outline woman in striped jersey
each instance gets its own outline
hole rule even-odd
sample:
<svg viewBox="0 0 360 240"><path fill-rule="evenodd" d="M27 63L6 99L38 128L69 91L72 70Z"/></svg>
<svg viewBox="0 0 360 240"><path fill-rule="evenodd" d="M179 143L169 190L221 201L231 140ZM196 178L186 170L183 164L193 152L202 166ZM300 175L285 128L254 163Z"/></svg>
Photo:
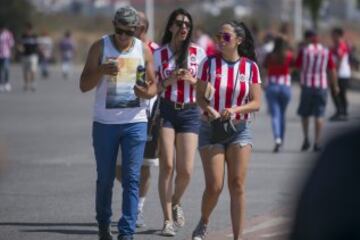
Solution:
<svg viewBox="0 0 360 240"><path fill-rule="evenodd" d="M204 112L202 118L199 136L199 148L204 170L206 184L202 200L201 218L193 233L193 240L201 240L205 237L210 216L216 205L219 196L223 188L225 172L225 163L227 164L228 178L228 184L231 202L231 215L234 239L240 239L244 213L244 193L245 179L252 147L252 139L250 125L250 114L259 110L261 102L261 91L259 71L256 60L253 37L244 23L235 21L231 21L222 25L217 36L220 54L214 57L209 57L200 67L197 86L197 100ZM232 119L237 129L237 133L223 142L212 144L211 135L210 121L217 118ZM214 95L211 99L206 96L206 90L210 84L215 88Z"/></svg>
<svg viewBox="0 0 360 240"><path fill-rule="evenodd" d="M199 47L190 43L191 36L193 27L191 15L184 9L178 9L172 12L167 23L164 35L162 41L162 47L154 52L154 56L155 70L159 79L162 91L160 101L160 131L159 135L160 141L159 194L164 216L164 225L162 230L162 234L168 236L175 236L173 224L181 228L185 223L184 213L180 204L181 198L189 183L193 168L193 164L198 140L198 134L200 122L200 115L195 96L195 85L197 80L196 76L199 65L206 56L205 51ZM172 191L173 187L173 177L174 167L176 171L174 191ZM175 165L174 162L174 153L175 155Z"/></svg>
<svg viewBox="0 0 360 240"><path fill-rule="evenodd" d="M285 131L286 109L291 97L291 83L290 68L294 63L294 58L292 53L287 48L287 44L283 37L278 36L275 40L273 51L266 56L264 62L264 67L267 71L266 92L266 96L271 116L272 129L275 142L274 152L278 152L283 143L284 139Z"/></svg>

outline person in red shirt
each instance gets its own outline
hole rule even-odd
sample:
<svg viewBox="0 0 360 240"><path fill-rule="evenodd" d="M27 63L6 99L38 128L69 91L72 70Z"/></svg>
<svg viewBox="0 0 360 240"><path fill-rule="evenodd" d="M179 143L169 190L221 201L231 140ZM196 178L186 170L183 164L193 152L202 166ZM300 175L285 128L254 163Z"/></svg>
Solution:
<svg viewBox="0 0 360 240"><path fill-rule="evenodd" d="M284 142L286 119L286 112L287 106L291 98L291 80L290 69L294 62L293 54L288 50L286 41L281 37L276 37L274 41L274 50L266 56L263 64L267 74L266 85L266 96L271 116L271 121L275 143L274 152L278 152Z"/></svg>
<svg viewBox="0 0 360 240"><path fill-rule="evenodd" d="M246 25L237 21L231 21L223 24L220 28L218 34L218 43L220 55L207 58L200 67L198 74L197 95L198 102L203 111L199 137L199 149L205 176L205 189L203 194L200 220L192 235L192 240L203 240L206 234L210 216L216 205L224 184L225 168L227 164L228 181L231 203L231 216L233 231L233 240L240 239L243 224L244 208L244 191L246 174L252 148L251 114L259 110L261 103L261 83L259 71L256 60L253 37ZM212 121L218 121L220 117L223 120L230 120L236 129L235 133L223 141L214 141L212 137L214 133L211 127ZM215 89L212 97L205 92L209 85Z"/></svg>
<svg viewBox="0 0 360 240"><path fill-rule="evenodd" d="M348 116L348 111L347 90L351 76L351 70L349 58L350 56L350 49L344 38L344 32L342 28L333 28L331 35L333 43L332 53L336 64L337 73L338 77L339 90L339 94L337 96L332 90L332 96L333 100L336 110L335 114L329 119L332 121L346 121Z"/></svg>
<svg viewBox="0 0 360 240"><path fill-rule="evenodd" d="M217 52L216 44L215 43L211 37L207 34L201 26L197 26L195 29L194 34L194 39L195 43L196 43L205 50L207 56L211 56L216 54Z"/></svg>
<svg viewBox="0 0 360 240"><path fill-rule="evenodd" d="M300 69L301 75L301 91L300 102L298 110L298 113L302 119L302 124L304 139L301 149L303 151L310 149L310 144L308 132L309 126L309 117L314 116L315 118L315 140L313 148L314 151L318 151L321 149L320 144L320 139L323 126L323 121L327 99L328 82L329 82L333 91L338 92L338 87L336 77L336 70L332 55L330 51L318 41L317 33L311 30L305 31L305 44L302 49L301 49L296 61L296 66Z"/></svg>

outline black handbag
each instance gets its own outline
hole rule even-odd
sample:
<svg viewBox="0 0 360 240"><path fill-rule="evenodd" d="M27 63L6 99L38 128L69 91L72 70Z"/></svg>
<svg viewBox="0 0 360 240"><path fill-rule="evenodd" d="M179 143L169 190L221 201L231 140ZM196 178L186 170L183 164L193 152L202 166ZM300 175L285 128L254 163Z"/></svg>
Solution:
<svg viewBox="0 0 360 240"><path fill-rule="evenodd" d="M158 138L160 126L160 117L159 110L160 98L159 95L153 106L152 110L148 109L148 125L147 140L144 151L144 158L150 159L154 159L159 157L159 153Z"/></svg>
<svg viewBox="0 0 360 240"><path fill-rule="evenodd" d="M218 118L210 122L211 128L211 138L210 140L212 144L216 143L220 143L225 141L229 139L234 136L234 134L238 132L237 128L236 127L231 119L223 120L220 118Z"/></svg>
<svg viewBox="0 0 360 240"><path fill-rule="evenodd" d="M220 118L216 118L218 119L215 119L210 122L211 130L210 142L213 144L218 143L220 143L230 139L232 137L238 132L238 130L234 124L232 119L231 118L224 120ZM232 96L231 103L233 103L234 98L234 94L238 81L239 69L236 75L236 80L234 86L234 90Z"/></svg>

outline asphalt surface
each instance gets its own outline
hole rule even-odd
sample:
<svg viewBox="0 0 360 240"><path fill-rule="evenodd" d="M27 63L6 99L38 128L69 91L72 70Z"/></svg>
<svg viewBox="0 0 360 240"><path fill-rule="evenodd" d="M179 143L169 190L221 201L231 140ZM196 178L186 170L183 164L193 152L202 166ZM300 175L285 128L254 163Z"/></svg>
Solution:
<svg viewBox="0 0 360 240"><path fill-rule="evenodd" d="M49 80L38 79L36 92L23 92L20 66L14 66L11 71L12 93L0 93L0 240L37 240L41 239L62 240L84 240L97 239L97 230L94 209L94 198L96 171L91 142L92 109L94 97L94 92L84 94L78 89L79 67L69 80L63 80L59 68L53 67ZM247 206L246 210L245 239L283 239L289 229L293 204L303 180L314 161L315 154L311 152L303 153L299 151L302 141L300 121L296 114L299 97L299 88L296 84L293 88L293 97L288 110L286 142L283 150L278 154L272 154L273 143L269 117L266 112L265 98L261 111L257 113L253 122L254 149L247 178L246 195ZM191 234L200 216L200 203L204 184L201 161L197 154L192 180L182 202L186 218L186 227L177 230L177 235L172 239L190 239ZM151 188L144 208L147 227L138 230L135 239L144 240L169 239L158 235L162 225L162 215L157 190L158 169L153 167ZM226 186L211 219L209 239L231 239L231 228L228 191ZM326 122L323 141L359 122L360 114L354 111L360 109L360 94L356 91L349 91L351 120L347 122ZM115 225L120 216L121 198L121 186L116 182L114 191L113 208L113 233L117 232ZM329 97L327 118L333 113L333 107Z"/></svg>

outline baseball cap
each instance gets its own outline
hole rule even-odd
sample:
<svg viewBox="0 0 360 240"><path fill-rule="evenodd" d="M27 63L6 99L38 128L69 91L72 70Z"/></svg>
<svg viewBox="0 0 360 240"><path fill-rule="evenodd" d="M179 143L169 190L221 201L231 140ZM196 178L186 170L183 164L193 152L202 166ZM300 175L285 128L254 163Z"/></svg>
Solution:
<svg viewBox="0 0 360 240"><path fill-rule="evenodd" d="M139 25L139 19L137 11L132 7L130 6L125 6L120 8L115 12L114 19L115 24L119 23L123 25L131 27L135 27Z"/></svg>

